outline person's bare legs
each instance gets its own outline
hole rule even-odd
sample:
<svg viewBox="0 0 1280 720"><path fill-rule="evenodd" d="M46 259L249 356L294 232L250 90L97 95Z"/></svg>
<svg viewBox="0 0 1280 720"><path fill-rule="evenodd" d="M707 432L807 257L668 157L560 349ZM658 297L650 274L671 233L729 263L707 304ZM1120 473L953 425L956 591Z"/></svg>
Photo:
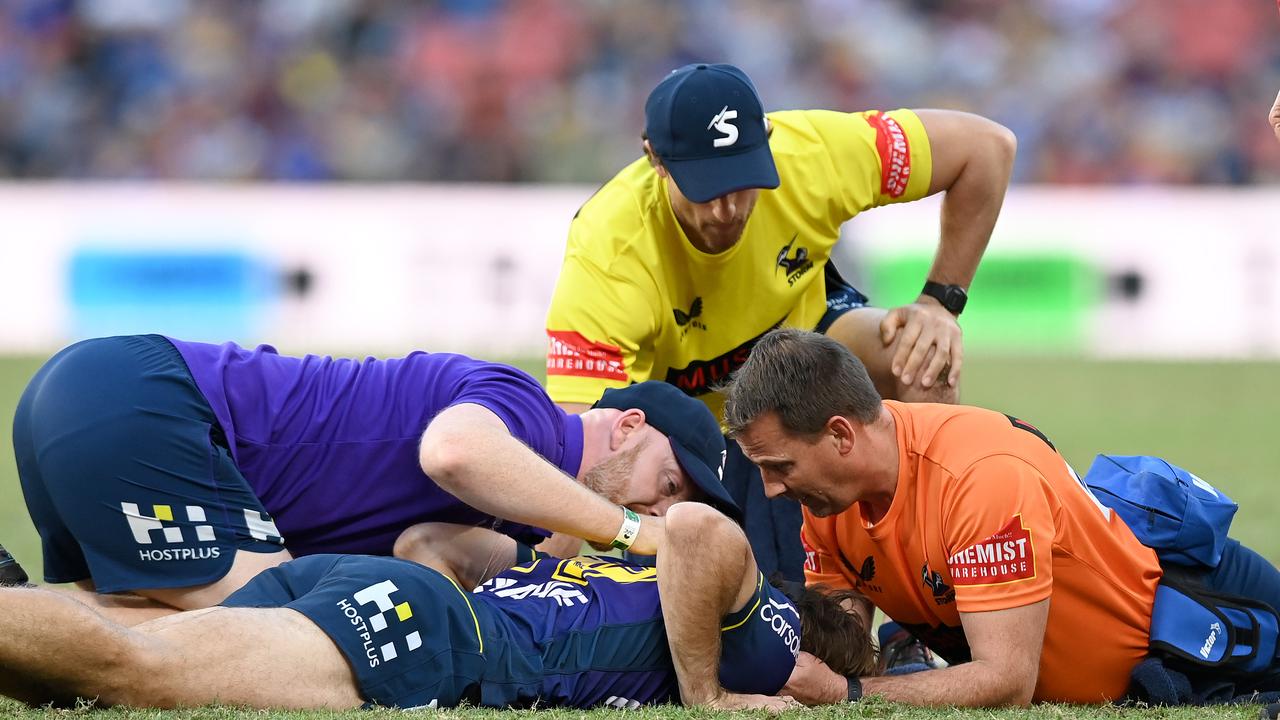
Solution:
<svg viewBox="0 0 1280 720"><path fill-rule="evenodd" d="M946 384L946 370L927 388L923 387L920 377L910 385L905 385L892 372L892 361L896 345L885 345L881 339L880 324L888 313L888 309L865 307L851 310L838 317L827 330L825 334L846 346L866 367L871 378L882 397L907 402L932 402L953 404L958 402L958 387Z"/></svg>
<svg viewBox="0 0 1280 720"><path fill-rule="evenodd" d="M76 588L52 588L85 605L116 623L129 627L157 618L183 611L216 606L262 571L291 560L292 556L286 549L271 553L258 553L241 550L237 552L231 568L226 575L213 583L198 586L158 589L138 589L130 593L110 594L97 593L92 579L75 583Z"/></svg>
<svg viewBox="0 0 1280 720"><path fill-rule="evenodd" d="M58 592L25 589L0 589L0 692L31 704L70 704L78 698L96 699L102 704L168 708L218 703L263 708L355 708L362 704L352 669L334 643L313 623L289 609L215 608L172 615L128 629Z"/></svg>

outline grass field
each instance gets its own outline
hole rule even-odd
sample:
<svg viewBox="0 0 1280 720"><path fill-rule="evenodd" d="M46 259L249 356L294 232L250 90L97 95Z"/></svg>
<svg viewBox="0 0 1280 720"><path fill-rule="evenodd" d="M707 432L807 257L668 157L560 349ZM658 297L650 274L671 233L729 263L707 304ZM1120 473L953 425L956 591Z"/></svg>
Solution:
<svg viewBox="0 0 1280 720"><path fill-rule="evenodd" d="M1041 428L1077 469L1083 472L1096 452L1161 455L1214 483L1242 505L1231 533L1275 562L1280 559L1280 528L1273 514L1280 503L1280 437L1280 412L1274 403L1280 395L1280 363L1139 363L1049 359L969 358L966 363L963 401L1020 416ZM34 575L39 573L39 546L22 501L9 438L14 407L26 383L40 365L40 358L0 358L0 539ZM940 711L913 709L882 703L873 703L858 707L806 712L806 717L1005 718L1113 717L1172 718L1255 718L1256 708L1124 710L1046 706L1027 711ZM94 711L94 717L125 718L331 717L324 713L247 713L212 708L208 711L175 713ZM677 709L643 710L639 717L692 719L707 713ZM0 701L0 716L41 718L65 715L54 711L26 711ZM463 720L479 720L496 714L485 711L465 710L439 713ZM538 717L604 717L617 711L557 712ZM516 363L537 373L539 361L524 361Z"/></svg>

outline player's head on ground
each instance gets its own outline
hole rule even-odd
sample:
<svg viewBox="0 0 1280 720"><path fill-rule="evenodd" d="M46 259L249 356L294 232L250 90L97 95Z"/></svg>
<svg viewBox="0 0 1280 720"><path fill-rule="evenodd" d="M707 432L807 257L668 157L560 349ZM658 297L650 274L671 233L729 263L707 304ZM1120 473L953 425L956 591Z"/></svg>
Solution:
<svg viewBox="0 0 1280 720"><path fill-rule="evenodd" d="M785 581L778 574L770 582L783 591L796 607L801 619L801 636L800 651L811 653L839 675L860 677L872 674L875 668L876 658L871 642L869 629L860 616L848 608L861 596L856 590L833 590L820 585L807 588L803 583Z"/></svg>
<svg viewBox="0 0 1280 720"><path fill-rule="evenodd" d="M597 431L584 433L585 442L599 446L583 456L599 458L583 472L583 481L589 488L640 513L663 515L672 504L689 500L707 502L736 519L740 513L721 481L726 454L723 435L714 416L705 404L685 394L673 385L659 381L647 381L626 387L606 390L590 412L603 414Z"/></svg>
<svg viewBox="0 0 1280 720"><path fill-rule="evenodd" d="M695 245L705 252L716 253L729 249L739 240L762 189L778 188L780 182L769 145L769 130L761 101L751 81L740 69L729 64L690 64L670 72L655 88L645 102L646 124L643 140L646 156L667 185L673 211Z"/></svg>
<svg viewBox="0 0 1280 720"><path fill-rule="evenodd" d="M786 328L768 332L752 350L747 362L734 374L726 393L725 419L728 430L738 441L747 457L760 467L766 496L786 495L800 502L819 516L837 513L880 489L869 481L883 461L867 430L883 423L885 409L863 363L840 343L822 334Z"/></svg>

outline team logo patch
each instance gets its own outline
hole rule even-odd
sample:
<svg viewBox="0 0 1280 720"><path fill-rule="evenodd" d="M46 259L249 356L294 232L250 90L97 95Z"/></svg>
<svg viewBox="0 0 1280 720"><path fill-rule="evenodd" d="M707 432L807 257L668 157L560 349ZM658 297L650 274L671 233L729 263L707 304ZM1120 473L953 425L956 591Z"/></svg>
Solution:
<svg viewBox="0 0 1280 720"><path fill-rule="evenodd" d="M953 602L955 598L954 589L948 584L940 573L931 569L926 562L922 567L921 575L923 584L930 590L937 605L944 605Z"/></svg>
<svg viewBox="0 0 1280 720"><path fill-rule="evenodd" d="M702 315L703 309L703 299L699 296L694 298L687 312L679 308L674 308L673 311L675 322L682 330L682 337L689 329L696 328L705 331L707 328L705 324L697 319Z"/></svg>
<svg viewBox="0 0 1280 720"><path fill-rule="evenodd" d="M621 349L616 346L588 340L578 332L547 330L549 344L548 348L546 370L548 375L574 376L626 381L627 377Z"/></svg>
<svg viewBox="0 0 1280 720"><path fill-rule="evenodd" d="M713 139L713 146L717 148L735 145L739 137L738 128L729 121L737 120L738 112L734 109L730 109L727 105L713 117L707 126L707 130L714 129L722 135Z"/></svg>
<svg viewBox="0 0 1280 720"><path fill-rule="evenodd" d="M1005 527L995 534L956 553L949 559L948 564L954 585L976 586L1000 584L1035 578L1036 572L1031 530L1024 528L1020 514L1014 516Z"/></svg>
<svg viewBox="0 0 1280 720"><path fill-rule="evenodd" d="M396 633L389 631L388 617L394 616L398 627L410 621L415 616L408 601L395 603L391 595L400 591L392 581L387 580L367 587L355 593L352 598L339 600L336 605L350 623L361 640L369 667L373 668L397 658L400 653L397 648ZM402 644L406 652L412 652L423 645L419 630L415 629L402 635Z"/></svg>
<svg viewBox="0 0 1280 720"><path fill-rule="evenodd" d="M876 131L876 146L881 161L882 177L881 193L895 198L903 196L907 188L911 172L910 148L906 133L896 119L879 112L866 115L866 120Z"/></svg>
<svg viewBox="0 0 1280 720"><path fill-rule="evenodd" d="M809 256L807 248L803 247L797 247L793 248L798 237L798 232L789 242L780 249L776 262L776 267L781 270L785 270L788 284L790 288L814 267L814 262Z"/></svg>

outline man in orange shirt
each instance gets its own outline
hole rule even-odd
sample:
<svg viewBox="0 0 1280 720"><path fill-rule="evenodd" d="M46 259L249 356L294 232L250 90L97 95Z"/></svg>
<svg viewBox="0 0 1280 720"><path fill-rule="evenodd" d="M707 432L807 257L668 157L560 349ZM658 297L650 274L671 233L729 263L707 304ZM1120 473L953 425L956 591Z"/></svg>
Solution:
<svg viewBox="0 0 1280 720"><path fill-rule="evenodd" d="M840 344L814 333L784 328L765 335L734 379L726 403L726 422L748 457L761 468L766 496L789 495L805 506L806 581L860 591L868 602L856 610L869 615L872 603L911 631L950 663L950 667L913 674L848 681L832 673L805 687L783 688L804 703L864 692L915 704L981 706L1049 701L1098 704L1124 696L1134 667L1148 654L1152 607L1162 571L1154 551L1142 545L1119 517L1098 502L1041 432L1022 420L980 408L881 401L861 362ZM1222 570L1225 578L1247 566L1251 575L1262 576L1260 599L1279 604L1275 567L1232 540L1231 554L1244 562Z"/></svg>

